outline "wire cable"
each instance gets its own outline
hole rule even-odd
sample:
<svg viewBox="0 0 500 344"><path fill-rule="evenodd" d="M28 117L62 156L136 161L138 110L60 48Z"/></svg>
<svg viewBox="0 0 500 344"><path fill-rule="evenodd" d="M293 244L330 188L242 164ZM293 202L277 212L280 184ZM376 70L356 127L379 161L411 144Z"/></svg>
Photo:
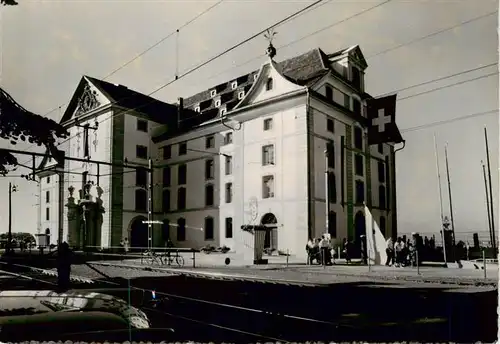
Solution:
<svg viewBox="0 0 500 344"><path fill-rule="evenodd" d="M144 55L158 46L169 38L176 34L178 34L180 30L187 27L206 14L226 0L219 0L219 1L203 11L185 23L175 30L171 32L149 47L140 53L111 72L105 76L102 80L105 80L116 73L122 69L126 67ZM45 117L55 111L60 109L69 103L64 103L44 114L43 117ZM27 150L32 148L36 145L32 145L25 150ZM178 51L175 53L178 54ZM178 43L177 48L178 50ZM178 56L177 59L178 62Z"/></svg>

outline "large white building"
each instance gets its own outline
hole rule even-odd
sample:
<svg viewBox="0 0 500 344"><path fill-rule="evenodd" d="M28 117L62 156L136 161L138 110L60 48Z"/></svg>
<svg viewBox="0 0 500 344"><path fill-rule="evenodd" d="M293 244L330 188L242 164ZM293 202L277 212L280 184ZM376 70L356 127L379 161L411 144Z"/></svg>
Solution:
<svg viewBox="0 0 500 344"><path fill-rule="evenodd" d="M315 49L279 63L270 58L259 70L228 81L171 105L163 103L120 86L84 76L62 120L68 126L72 138L62 146L69 156L122 164L126 162L147 166L149 156L154 160L153 199L154 219L164 221L164 225L153 225L153 246L163 246L168 237L178 247L227 246L236 252L248 249L253 243L248 232L241 229L244 225L275 224L265 241L265 247L302 255L308 238L319 237L326 229L326 198L330 199L328 231L338 242L345 238L356 240L365 230L363 203L367 204L383 232L389 235L396 233L395 164L394 144L368 145L366 131L368 124L365 107L370 96L364 90L364 75L367 65L360 48L356 46L331 54ZM46 160L40 173L41 221L39 229L60 232L60 239L92 246L117 246L122 238L128 237L133 246L147 246L148 231L143 222L147 216L146 172L114 166L110 167L82 162L66 162L65 173L57 173ZM77 209L82 183L94 181L91 199L98 205L92 219L78 222L69 209ZM73 199L68 200L70 186L75 188ZM96 120L99 128L84 129L85 123L93 127ZM329 179L328 198L326 187L326 170ZM325 150L330 150L328 167ZM95 226L89 229L89 221L96 221ZM395 143L402 141L399 131ZM83 141L90 142L86 151Z"/></svg>

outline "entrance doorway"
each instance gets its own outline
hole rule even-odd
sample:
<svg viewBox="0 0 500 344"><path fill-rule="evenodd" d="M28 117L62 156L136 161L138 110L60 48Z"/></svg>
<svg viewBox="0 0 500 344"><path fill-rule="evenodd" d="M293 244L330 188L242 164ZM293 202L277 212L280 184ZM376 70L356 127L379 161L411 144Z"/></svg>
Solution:
<svg viewBox="0 0 500 344"><path fill-rule="evenodd" d="M268 230L266 230L264 242L264 249L277 249L277 219L275 215L271 213L267 213L265 214L264 214L261 220L261 225L267 225Z"/></svg>
<svg viewBox="0 0 500 344"><path fill-rule="evenodd" d="M131 248L142 248L144 249L148 247L148 225L141 222L146 221L146 218L142 217L137 217L139 218L134 219L131 225L130 240Z"/></svg>

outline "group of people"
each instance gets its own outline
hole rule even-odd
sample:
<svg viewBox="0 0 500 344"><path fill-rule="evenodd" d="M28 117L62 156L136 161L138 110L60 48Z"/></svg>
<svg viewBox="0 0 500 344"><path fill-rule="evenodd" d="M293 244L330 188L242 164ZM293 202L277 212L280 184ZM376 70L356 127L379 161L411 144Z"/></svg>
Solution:
<svg viewBox="0 0 500 344"><path fill-rule="evenodd" d="M332 244L330 239L325 234L320 238L310 239L306 246L306 250L308 257L308 264L312 264L316 261L319 264L328 265L332 265L334 262L334 258L332 252Z"/></svg>
<svg viewBox="0 0 500 344"><path fill-rule="evenodd" d="M396 267L415 266L422 262L422 258L419 254L423 245L421 237L417 233L412 233L411 238L406 241L401 237L399 237L394 241L391 237L387 239L387 246L386 250L387 258L386 265L390 266L394 265Z"/></svg>

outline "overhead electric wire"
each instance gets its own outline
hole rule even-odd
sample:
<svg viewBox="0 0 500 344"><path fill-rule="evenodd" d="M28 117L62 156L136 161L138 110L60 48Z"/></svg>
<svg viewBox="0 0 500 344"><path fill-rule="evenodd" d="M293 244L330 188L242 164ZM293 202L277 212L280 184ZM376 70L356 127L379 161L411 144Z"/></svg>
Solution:
<svg viewBox="0 0 500 344"><path fill-rule="evenodd" d="M188 75L235 49L260 35L269 29L283 24L297 17L310 11L312 8L323 1L319 0L299 11L294 13L265 30L264 30L220 53L206 61L189 70L177 78L165 84L147 95L151 95L168 86L179 79ZM365 10L359 12L341 21L328 26L327 29L335 25L348 20L375 8L384 5L392 0L387 0ZM478 20L492 14L491 12L489 14L474 18L465 22L453 26L453 27L425 36L428 37L469 23L473 21ZM139 109L149 104L149 102L133 109L128 109L114 114L98 123L101 123L114 117L131 111ZM413 40L409 42L393 48L394 50L408 44L416 42L418 40ZM68 141L77 135L74 135L57 144L60 145ZM458 72L457 75L463 74L470 71ZM306 35L298 40L294 41L295 42L304 39ZM442 78L442 79L451 77L455 75L450 75L450 76ZM292 42L284 46L283 47L293 44ZM307 37L317 33L317 32L310 34ZM429 82L423 83L424 84L431 83ZM410 87L418 87L416 85ZM442 89L448 87L448 86L441 88ZM120 101L111 102L116 103ZM320 30L321 31L327 28L325 28ZM281 47L277 49L283 48Z"/></svg>
<svg viewBox="0 0 500 344"><path fill-rule="evenodd" d="M226 0L219 0L219 1L206 9L188 21L183 24L175 30L171 32L152 45L147 48L128 61L105 76L102 80L105 80L127 66L153 49L158 46L166 40L179 32L179 30L183 29L187 27L219 5ZM64 103L44 114L43 117L47 117L46 116L68 104L69 103ZM27 150L32 148L36 145L32 145L25 150Z"/></svg>
<svg viewBox="0 0 500 344"><path fill-rule="evenodd" d="M371 55L367 55L366 59L383 54L403 47L417 42L426 38L428 38L462 26L496 13L498 11L494 11L482 16L471 19L441 30L432 33L409 41L384 50ZM341 22L336 22L304 36L300 38L290 41L290 42L276 48L278 50L288 47L297 43L303 40L313 36L330 28ZM242 63L227 69L223 71L208 77L209 80L218 76L226 73L232 70L243 66L249 63L261 58L265 56L265 53L260 55L252 58ZM366 10L365 12L374 8L373 7ZM340 21L345 23L345 20Z"/></svg>

